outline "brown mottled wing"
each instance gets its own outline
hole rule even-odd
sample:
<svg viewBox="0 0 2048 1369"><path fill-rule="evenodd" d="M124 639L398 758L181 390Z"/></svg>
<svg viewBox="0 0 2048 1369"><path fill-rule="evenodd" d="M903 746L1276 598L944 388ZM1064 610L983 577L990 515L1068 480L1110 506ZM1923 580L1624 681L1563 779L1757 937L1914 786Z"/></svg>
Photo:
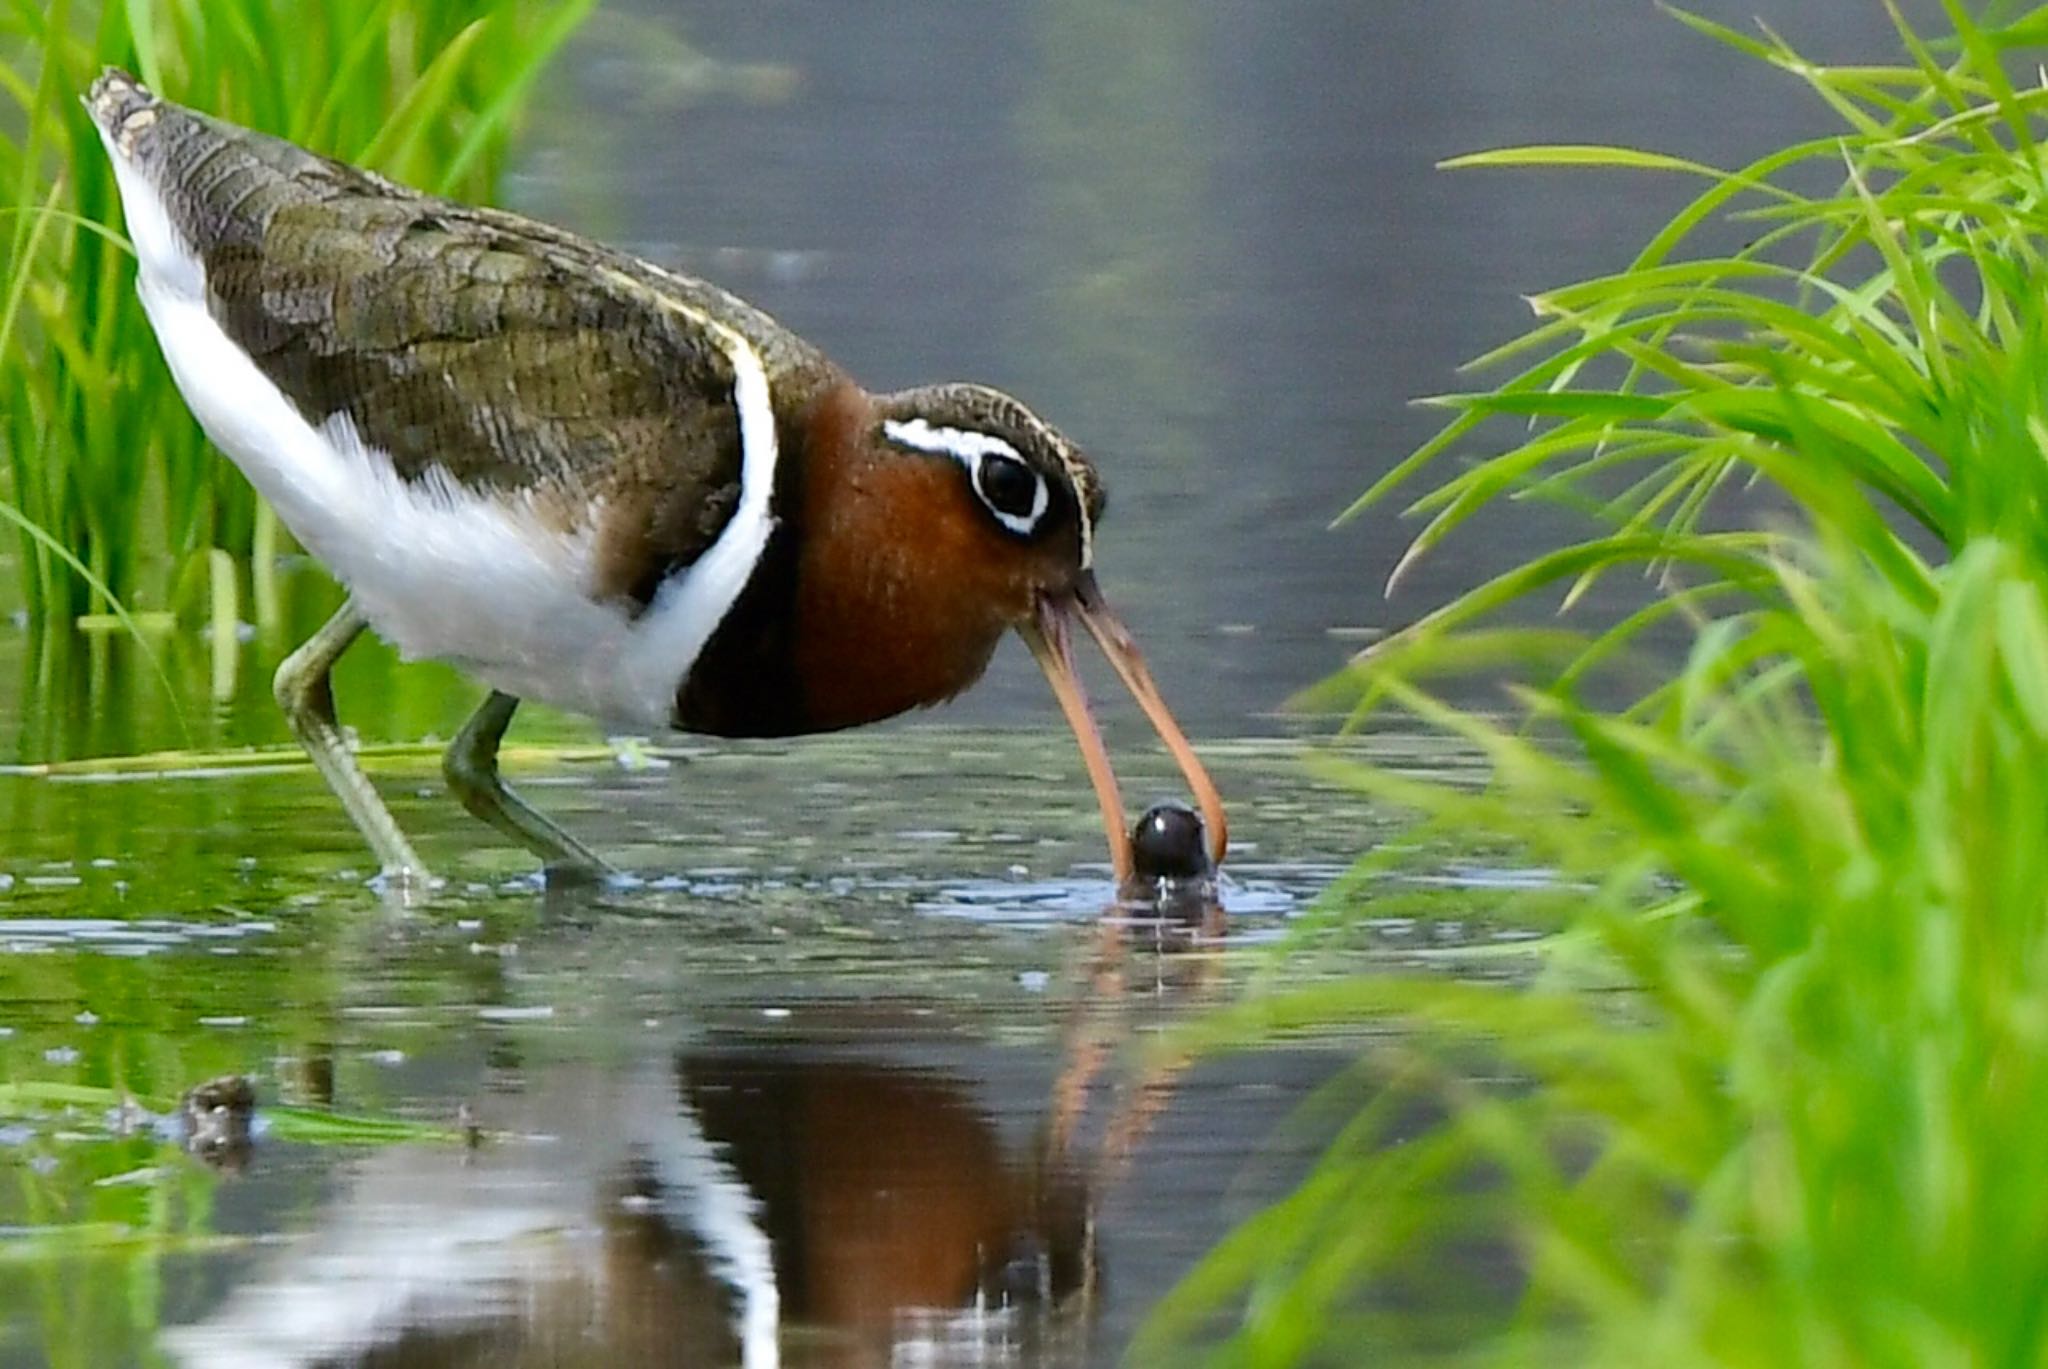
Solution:
<svg viewBox="0 0 2048 1369"><path fill-rule="evenodd" d="M344 413L365 443L387 454L400 478L417 481L436 469L469 488L521 491L570 511L591 498L605 503L603 587L645 603L664 575L695 560L722 528L738 500L741 458L732 366L718 337L692 319L707 313L749 338L773 376L821 361L761 313L706 284L661 272L620 252L510 214L468 208L421 194L283 142L189 112L128 86L157 116L135 135L133 154L204 265L212 310L225 329L314 425Z"/></svg>
<svg viewBox="0 0 2048 1369"><path fill-rule="evenodd" d="M693 562L718 534L738 500L741 458L731 362L711 334L591 270L596 262L490 222L409 199L346 196L287 206L273 216L258 247L225 247L205 258L212 303L225 329L313 423L345 412L364 441L388 455L401 478L416 481L437 467L466 487L528 492L569 509L594 499L605 502L606 589L645 604L667 572Z"/></svg>

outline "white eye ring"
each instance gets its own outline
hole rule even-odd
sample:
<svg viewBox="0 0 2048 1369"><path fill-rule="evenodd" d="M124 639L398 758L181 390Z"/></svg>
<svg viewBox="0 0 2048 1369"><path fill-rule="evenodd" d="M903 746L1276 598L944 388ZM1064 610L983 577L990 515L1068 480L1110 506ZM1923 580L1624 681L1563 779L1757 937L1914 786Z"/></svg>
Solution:
<svg viewBox="0 0 2048 1369"><path fill-rule="evenodd" d="M1044 477L1020 459L1005 453L988 452L975 454L966 460L975 491L991 514L1007 528L1021 536L1029 536L1034 532L1049 503L1049 494ZM983 486L982 480L984 465L992 457L998 460L1013 461L1033 479L1033 501L1028 514L1016 514L997 507Z"/></svg>
<svg viewBox="0 0 2048 1369"><path fill-rule="evenodd" d="M913 449L951 457L966 467L972 486L992 516L1007 529L1020 536L1032 536L1049 505L1049 491L1043 475L1028 464L1009 441L991 434L948 427L935 427L922 418L907 421L885 420L883 430L888 439ZM992 455L1016 461L1034 476L1034 498L1029 514L1018 515L996 508L984 493L981 481L983 461Z"/></svg>

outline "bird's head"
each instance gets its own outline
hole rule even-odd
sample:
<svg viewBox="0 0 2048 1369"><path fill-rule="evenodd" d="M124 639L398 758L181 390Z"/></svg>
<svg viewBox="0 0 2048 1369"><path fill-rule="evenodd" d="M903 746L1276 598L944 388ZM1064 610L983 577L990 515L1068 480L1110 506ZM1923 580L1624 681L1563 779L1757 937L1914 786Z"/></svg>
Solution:
<svg viewBox="0 0 2048 1369"><path fill-rule="evenodd" d="M897 461L926 463L925 479L937 488L940 506L928 523L932 537L965 542L980 588L977 598L1028 643L1076 735L1098 797L1120 880L1132 873L1130 844L1116 779L1074 663L1071 641L1077 625L1095 640L1175 758L1206 819L1212 860L1221 863L1227 839L1225 817L1218 792L1163 700L1129 632L1108 607L1095 575L1095 547L1107 492L1093 464L1073 443L1008 394L978 385L952 384L902 391L876 401L873 438Z"/></svg>

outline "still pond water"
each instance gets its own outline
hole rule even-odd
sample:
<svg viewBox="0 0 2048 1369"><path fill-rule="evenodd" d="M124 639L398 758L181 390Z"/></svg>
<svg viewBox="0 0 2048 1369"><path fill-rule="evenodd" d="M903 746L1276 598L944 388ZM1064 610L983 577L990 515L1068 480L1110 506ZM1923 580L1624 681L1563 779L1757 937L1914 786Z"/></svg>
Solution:
<svg viewBox="0 0 2048 1369"><path fill-rule="evenodd" d="M161 641L169 691L130 646L0 630L0 995L0 1365L253 1365L1056 1364L1114 1361L1146 1311L1224 1230L1299 1176L1330 1116L1300 1110L1363 1043L1291 1044L1183 1067L1155 1043L1265 970L1279 936L1390 823L1309 766L1278 708L1364 640L1555 533L1539 519L1469 539L1386 604L1376 594L1402 532L1378 515L1328 534L1330 514L1429 428L1407 400L1454 384L1452 366L1517 326L1516 293L1611 267L1681 190L1665 183L1439 175L1438 157L1500 142L1625 140L1729 164L1820 123L1794 88L1735 62L1635 0L1252 5L647 3L604 8L543 96L514 193L521 206L713 276L758 300L880 387L958 374L1015 388L1098 453L1114 491L1103 573L1231 800L1238 845L1220 923L1104 919L1111 894L1089 795L1057 717L1022 652L1005 652L988 684L941 716L847 738L771 747L610 748L573 720L521 716L507 767L534 797L634 875L602 889L552 890L441 796L426 738L449 736L476 694L455 677L359 647L338 677L343 716L383 750L371 770L447 885L416 907L386 901L340 811L288 747L264 685L271 664L332 600L315 569L287 569L287 621L216 662L196 640ZM1464 936L1491 876L1451 870L1452 919L1428 926L1390 917L1308 973L1355 973ZM1887 50L1877 5L1706 4L1731 22L1762 9L1827 56L1867 58ZM189 1155L174 1108L185 1089L230 1074L255 1081L257 1134ZM1127 717L1110 730L1133 797L1172 792L1172 772ZM1439 767L1459 758L1378 740L1381 759Z"/></svg>

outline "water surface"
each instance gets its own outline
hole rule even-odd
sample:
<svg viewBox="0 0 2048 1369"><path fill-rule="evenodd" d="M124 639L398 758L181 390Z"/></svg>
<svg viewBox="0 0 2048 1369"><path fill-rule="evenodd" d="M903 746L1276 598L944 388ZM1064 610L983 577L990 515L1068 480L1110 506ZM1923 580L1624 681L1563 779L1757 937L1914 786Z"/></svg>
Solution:
<svg viewBox="0 0 2048 1369"><path fill-rule="evenodd" d="M1329 1120L1286 1121L1311 1091L1349 1066L1351 1043L1301 1043L1194 1065L1156 1046L1163 1033L1231 995L1376 821L1345 793L1308 780L1283 742L1209 748L1249 833L1217 912L1161 922L1115 906L1079 767L1036 736L924 728L888 740L670 750L626 769L606 756L540 765L530 792L632 872L601 887L548 888L426 784L426 763L390 757L376 771L446 886L409 907L369 886L350 832L306 766L0 775L0 1154L1 1363L341 1364L1074 1363L1106 1361L1209 1242L1300 1173ZM184 1089L226 1074L249 1077L260 1095L252 1142L194 1148L172 1105ZM277 1103L340 1116L342 1132L313 1140L267 1121ZM359 1117L443 1131L366 1137L346 1129ZM1415 932L1396 928L1378 953L1398 957Z"/></svg>

